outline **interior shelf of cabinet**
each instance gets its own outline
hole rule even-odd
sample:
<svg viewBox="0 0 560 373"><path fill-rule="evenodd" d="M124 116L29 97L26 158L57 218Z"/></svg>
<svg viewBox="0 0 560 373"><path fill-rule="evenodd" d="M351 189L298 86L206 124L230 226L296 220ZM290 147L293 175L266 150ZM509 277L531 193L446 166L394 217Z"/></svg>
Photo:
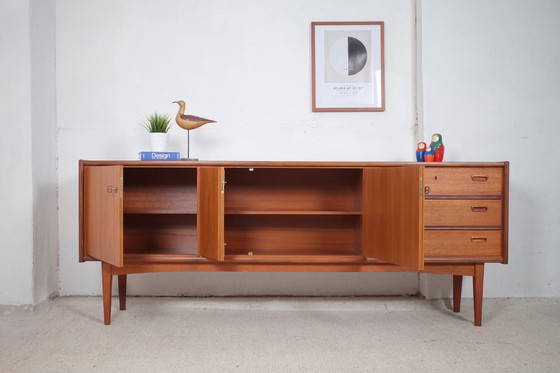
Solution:
<svg viewBox="0 0 560 373"><path fill-rule="evenodd" d="M151 168L146 168L130 169L128 168L124 170L123 207L125 214L196 214L197 208L197 176L196 169L189 169L173 168L169 169Z"/></svg>
<svg viewBox="0 0 560 373"><path fill-rule="evenodd" d="M132 214L130 215L138 214L142 214L157 215L155 214L170 215L174 214L181 215L181 214L188 215L197 215L197 209L172 209L150 208L130 208L124 207L124 214Z"/></svg>
<svg viewBox="0 0 560 373"><path fill-rule="evenodd" d="M129 248L125 249L124 254L125 259L141 258L174 257L187 257L191 258L200 256L195 247L191 248Z"/></svg>
<svg viewBox="0 0 560 373"><path fill-rule="evenodd" d="M224 239L227 244L225 248L225 255L277 255L286 256L315 255L319 256L326 255L360 255L361 249L361 215L310 215L306 214L296 215L255 215L247 214L245 215L226 215L224 233Z"/></svg>
<svg viewBox="0 0 560 373"><path fill-rule="evenodd" d="M342 210L309 211L301 210L239 210L235 209L235 210L230 209L225 211L225 215L328 215L361 215L363 211L355 210L344 211Z"/></svg>
<svg viewBox="0 0 560 373"><path fill-rule="evenodd" d="M330 262L339 264L341 263L363 263L365 259L361 253L355 252L350 253L342 253L336 254L330 253L327 255L309 255L300 253L295 255L282 255L266 254L262 255L258 254L248 254L246 253L238 255L232 255L226 254L225 258L227 261L238 262L249 262L253 263L257 262L276 263L284 263L289 262L290 264L297 263L307 264L314 263L328 263Z"/></svg>
<svg viewBox="0 0 560 373"><path fill-rule="evenodd" d="M282 258L302 257L317 258L323 257L342 256L350 257L354 258L358 256L362 256L360 250L355 248L351 249L335 248L307 248L303 249L285 248L246 248L228 249L226 251L226 255L234 257L249 257L254 258L265 257L269 258L273 257Z"/></svg>
<svg viewBox="0 0 560 373"><path fill-rule="evenodd" d="M225 214L298 215L360 215L362 208L362 171L355 169L278 169L256 168L254 169L226 169L226 179L227 183L224 198Z"/></svg>
<svg viewBox="0 0 560 373"><path fill-rule="evenodd" d="M138 256L161 256L184 255L193 255L197 254L197 216L193 214L125 214L123 222L123 245L125 257Z"/></svg>

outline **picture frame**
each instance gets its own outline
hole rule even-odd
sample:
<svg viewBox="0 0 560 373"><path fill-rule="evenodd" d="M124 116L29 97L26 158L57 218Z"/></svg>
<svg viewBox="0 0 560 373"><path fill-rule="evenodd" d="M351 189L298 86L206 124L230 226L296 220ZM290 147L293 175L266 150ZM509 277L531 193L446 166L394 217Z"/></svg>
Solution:
<svg viewBox="0 0 560 373"><path fill-rule="evenodd" d="M311 22L312 66L312 112L354 112L385 111L384 76L384 22Z"/></svg>

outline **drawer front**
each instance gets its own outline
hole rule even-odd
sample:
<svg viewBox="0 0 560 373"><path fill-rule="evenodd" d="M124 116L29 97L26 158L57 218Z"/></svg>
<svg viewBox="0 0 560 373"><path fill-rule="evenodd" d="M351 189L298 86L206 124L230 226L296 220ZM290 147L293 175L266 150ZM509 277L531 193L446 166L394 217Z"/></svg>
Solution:
<svg viewBox="0 0 560 373"><path fill-rule="evenodd" d="M426 230L424 236L425 241L424 248L425 258L451 258L456 259L460 258L473 259L498 259L502 257L502 232L499 230Z"/></svg>
<svg viewBox="0 0 560 373"><path fill-rule="evenodd" d="M443 227L501 227L502 223L502 200L426 200L424 207L424 223L426 227L434 226Z"/></svg>
<svg viewBox="0 0 560 373"><path fill-rule="evenodd" d="M502 195L503 181L503 169L498 167L426 167L424 173L425 187L426 197L437 196L497 196Z"/></svg>

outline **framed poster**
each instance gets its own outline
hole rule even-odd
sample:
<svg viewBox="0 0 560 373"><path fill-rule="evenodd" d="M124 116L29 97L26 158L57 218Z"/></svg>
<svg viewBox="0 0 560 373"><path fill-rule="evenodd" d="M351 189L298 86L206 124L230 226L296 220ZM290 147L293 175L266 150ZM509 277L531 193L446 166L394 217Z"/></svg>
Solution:
<svg viewBox="0 0 560 373"><path fill-rule="evenodd" d="M384 22L312 22L312 108L313 112L332 111L385 111L384 92Z"/></svg>

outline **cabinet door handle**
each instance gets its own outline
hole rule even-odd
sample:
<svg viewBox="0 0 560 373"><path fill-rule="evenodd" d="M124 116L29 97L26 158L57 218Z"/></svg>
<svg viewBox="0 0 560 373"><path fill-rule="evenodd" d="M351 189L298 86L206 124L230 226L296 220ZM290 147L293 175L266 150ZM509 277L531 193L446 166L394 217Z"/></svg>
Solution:
<svg viewBox="0 0 560 373"><path fill-rule="evenodd" d="M486 237L478 236L471 236L470 240L474 243L483 243L487 241L487 239Z"/></svg>
<svg viewBox="0 0 560 373"><path fill-rule="evenodd" d="M472 181L479 181L484 182L488 181L488 176L482 175L472 175L471 177Z"/></svg>
<svg viewBox="0 0 560 373"><path fill-rule="evenodd" d="M472 212L486 212L488 211L488 207L484 206L472 206L471 209Z"/></svg>
<svg viewBox="0 0 560 373"><path fill-rule="evenodd" d="M110 185L106 188L107 193L116 193L117 191L117 187L114 187Z"/></svg>

